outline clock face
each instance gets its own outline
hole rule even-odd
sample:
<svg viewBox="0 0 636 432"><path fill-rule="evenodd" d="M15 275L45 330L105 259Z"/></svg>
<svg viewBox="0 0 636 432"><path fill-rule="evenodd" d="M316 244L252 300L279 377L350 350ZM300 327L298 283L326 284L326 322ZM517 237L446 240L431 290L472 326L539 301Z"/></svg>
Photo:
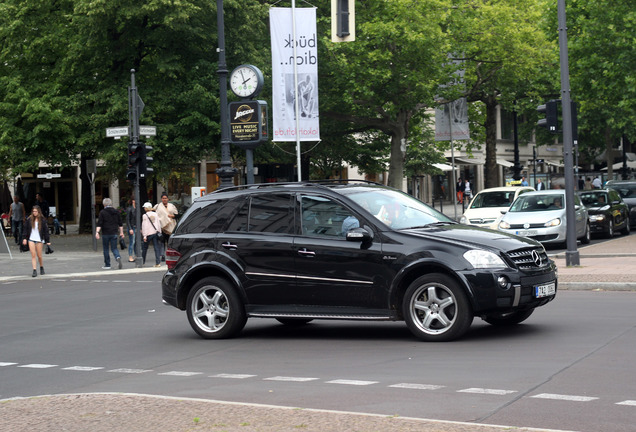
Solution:
<svg viewBox="0 0 636 432"><path fill-rule="evenodd" d="M239 97L248 98L258 93L262 86L263 80L262 75L258 69L252 66L245 65L237 67L231 74L230 81L231 90Z"/></svg>

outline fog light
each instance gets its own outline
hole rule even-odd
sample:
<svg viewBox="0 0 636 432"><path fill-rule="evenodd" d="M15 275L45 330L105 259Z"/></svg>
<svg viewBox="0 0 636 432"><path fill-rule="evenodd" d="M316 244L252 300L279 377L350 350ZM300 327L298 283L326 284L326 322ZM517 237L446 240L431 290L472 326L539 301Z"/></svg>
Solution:
<svg viewBox="0 0 636 432"><path fill-rule="evenodd" d="M502 289L507 289L509 284L509 281L507 277L505 276L499 276L497 280L497 282Z"/></svg>

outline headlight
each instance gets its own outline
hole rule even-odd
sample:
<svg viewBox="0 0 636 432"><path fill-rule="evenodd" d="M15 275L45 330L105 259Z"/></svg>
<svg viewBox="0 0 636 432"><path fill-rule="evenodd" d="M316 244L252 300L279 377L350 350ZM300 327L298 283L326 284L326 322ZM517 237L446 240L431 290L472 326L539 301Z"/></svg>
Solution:
<svg viewBox="0 0 636 432"><path fill-rule="evenodd" d="M477 269L490 268L503 268L507 267L503 260L497 255L491 252L482 250L470 250L465 252L463 256L473 267Z"/></svg>
<svg viewBox="0 0 636 432"><path fill-rule="evenodd" d="M510 229L510 225L507 221L503 220L501 222L500 220L499 227L501 229Z"/></svg>
<svg viewBox="0 0 636 432"><path fill-rule="evenodd" d="M590 215L589 218L590 221L593 222L599 222L604 220L605 218L605 216L603 215Z"/></svg>
<svg viewBox="0 0 636 432"><path fill-rule="evenodd" d="M460 223L463 224L468 224L468 219L464 216L463 215L460 219Z"/></svg>
<svg viewBox="0 0 636 432"><path fill-rule="evenodd" d="M553 227L558 226L561 224L561 220L560 218L556 218L554 219L549 221L544 224L545 227Z"/></svg>

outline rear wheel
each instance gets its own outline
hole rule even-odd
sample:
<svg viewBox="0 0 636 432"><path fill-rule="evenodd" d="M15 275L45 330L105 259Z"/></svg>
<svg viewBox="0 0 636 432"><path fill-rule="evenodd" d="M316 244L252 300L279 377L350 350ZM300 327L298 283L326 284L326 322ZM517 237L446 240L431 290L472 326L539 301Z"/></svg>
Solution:
<svg viewBox="0 0 636 432"><path fill-rule="evenodd" d="M219 339L232 337L239 333L245 325L247 319L243 304L233 286L224 279L216 277L208 277L197 282L191 290L188 296L186 309L189 322L197 334L206 339Z"/></svg>
<svg viewBox="0 0 636 432"><path fill-rule="evenodd" d="M425 341L449 341L461 337L469 328L473 319L472 310L466 295L457 282L447 275L439 274L430 274L417 279L410 285L405 294L402 307L405 321L411 332L417 337Z"/></svg>
<svg viewBox="0 0 636 432"><path fill-rule="evenodd" d="M624 235L629 235L630 233L630 223L629 219L625 219L624 221L625 223L625 227L621 230L621 234Z"/></svg>
<svg viewBox="0 0 636 432"><path fill-rule="evenodd" d="M534 313L534 309L529 310L512 312L508 313L498 313L486 315L483 319L488 323L495 326L506 326L515 325L520 323L524 321Z"/></svg>

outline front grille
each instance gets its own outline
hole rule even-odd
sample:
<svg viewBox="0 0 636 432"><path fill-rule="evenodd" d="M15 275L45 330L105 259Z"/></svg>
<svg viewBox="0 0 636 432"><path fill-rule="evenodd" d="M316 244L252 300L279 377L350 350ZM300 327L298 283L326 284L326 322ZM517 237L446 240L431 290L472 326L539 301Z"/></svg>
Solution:
<svg viewBox="0 0 636 432"><path fill-rule="evenodd" d="M543 223L532 223L527 227L525 227L524 224L512 224L510 225L510 229L519 229L538 228L545 228L545 224Z"/></svg>
<svg viewBox="0 0 636 432"><path fill-rule="evenodd" d="M477 225L480 224L492 224L495 220L495 218L486 218L484 219L470 219L470 223L473 224Z"/></svg>
<svg viewBox="0 0 636 432"><path fill-rule="evenodd" d="M549 259L546 252L543 248L528 248L526 249L522 249L510 252L507 253L509 257L520 270L529 270L536 269L547 266L549 263ZM536 256L533 252L534 250L539 257L541 262L538 266L534 258Z"/></svg>

